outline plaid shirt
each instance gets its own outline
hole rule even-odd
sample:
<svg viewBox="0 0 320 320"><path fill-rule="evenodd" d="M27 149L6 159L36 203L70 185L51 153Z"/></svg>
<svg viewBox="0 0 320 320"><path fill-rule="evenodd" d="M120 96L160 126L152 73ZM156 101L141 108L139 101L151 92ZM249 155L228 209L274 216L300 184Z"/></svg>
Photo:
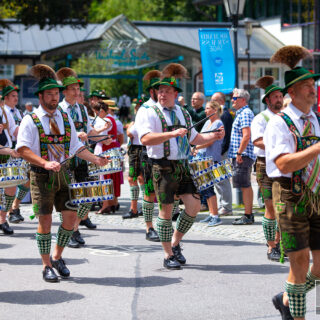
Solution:
<svg viewBox="0 0 320 320"><path fill-rule="evenodd" d="M228 155L229 158L236 158L236 154L240 146L241 141L243 137L242 133L242 129L246 127L250 128L254 115L252 111L248 106L244 106L236 112L236 116L233 123L232 127L230 145ZM242 154L243 156L247 156L254 160L257 159L253 152L254 148L251 138L246 148Z"/></svg>

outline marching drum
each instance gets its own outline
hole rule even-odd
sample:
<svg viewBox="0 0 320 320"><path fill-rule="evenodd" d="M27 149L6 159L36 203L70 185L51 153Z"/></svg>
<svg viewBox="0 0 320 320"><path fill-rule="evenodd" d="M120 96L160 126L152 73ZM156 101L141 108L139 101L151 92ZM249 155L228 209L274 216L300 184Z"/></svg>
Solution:
<svg viewBox="0 0 320 320"><path fill-rule="evenodd" d="M0 164L0 188L5 188L15 186L22 184L24 184L28 181L27 172L27 163L24 161L20 160L16 160L14 161L10 161L4 164Z"/></svg>
<svg viewBox="0 0 320 320"><path fill-rule="evenodd" d="M111 179L103 181L92 181L69 184L68 189L69 187L69 195L70 201L69 201L72 205L76 205L84 203L91 203L98 202L106 200L113 200L114 196L112 195L114 194L113 187L113 183Z"/></svg>
<svg viewBox="0 0 320 320"><path fill-rule="evenodd" d="M213 161L212 157L203 157L199 158L195 158L191 160L189 160L189 164L190 172L195 175L199 172L203 171L203 170L207 169L213 165Z"/></svg>
<svg viewBox="0 0 320 320"><path fill-rule="evenodd" d="M123 171L122 170L122 163L123 157L120 148L113 148L111 149L106 151L100 154L100 156L109 156L110 162L104 166L97 166L97 165L93 163L89 163L88 166L89 176L97 176L101 175L110 174Z"/></svg>
<svg viewBox="0 0 320 320"><path fill-rule="evenodd" d="M192 176L194 182L198 190L198 191L202 191L227 178L232 177L232 170L230 161L227 159L220 162L214 164L203 170L199 170L195 171L190 167L190 172ZM196 159L192 160L190 161L195 161Z"/></svg>

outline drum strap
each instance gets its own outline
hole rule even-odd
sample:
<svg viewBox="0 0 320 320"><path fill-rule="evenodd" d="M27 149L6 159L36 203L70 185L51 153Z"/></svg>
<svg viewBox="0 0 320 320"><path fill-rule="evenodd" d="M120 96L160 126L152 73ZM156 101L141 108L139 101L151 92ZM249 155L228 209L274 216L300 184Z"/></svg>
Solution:
<svg viewBox="0 0 320 320"><path fill-rule="evenodd" d="M264 111L260 112L260 113L263 117L267 123L268 123L270 119L266 112Z"/></svg>
<svg viewBox="0 0 320 320"><path fill-rule="evenodd" d="M37 115L33 112L29 114L37 127L39 135L41 156L43 159L48 160L48 145L51 144L64 144L64 151L66 156L69 156L70 143L71 137L71 127L68 118L68 114L64 112L59 108L60 112L61 112L64 124L65 131L65 135L46 135L45 133L41 122Z"/></svg>
<svg viewBox="0 0 320 320"><path fill-rule="evenodd" d="M286 114L282 112L277 114L279 116L284 120L288 127L290 131L293 135L295 139L296 143L296 152L301 151L309 147L314 144L314 143L319 141L319 138L314 136L301 136L297 128L291 118ZM291 186L291 191L296 195L301 195L302 193L302 175L303 169L295 171L292 173ZM320 116L317 112L316 115L320 126Z"/></svg>

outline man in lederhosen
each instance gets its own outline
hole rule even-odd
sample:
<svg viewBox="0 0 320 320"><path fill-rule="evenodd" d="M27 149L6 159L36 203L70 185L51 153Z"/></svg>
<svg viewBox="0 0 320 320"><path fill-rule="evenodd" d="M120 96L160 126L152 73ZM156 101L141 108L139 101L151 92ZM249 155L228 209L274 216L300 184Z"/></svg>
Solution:
<svg viewBox="0 0 320 320"><path fill-rule="evenodd" d="M263 139L266 149L266 168L268 176L273 179L272 194L276 216L280 231L282 247L288 255L290 263L289 275L285 284L285 293L280 293L273 298L274 305L280 312L283 319L305 319L306 307L306 293L315 287L316 281L320 279L320 211L319 207L320 199L319 193L320 187L320 145L319 141L320 133L320 115L311 110L316 100L315 80L320 79L320 74L315 74L302 67L295 67L301 59L309 55L308 49L298 46L287 46L278 50L272 57L270 62L285 63L292 69L285 72L285 86L283 93L288 93L293 101L282 111L269 120ZM310 250L312 255L313 263L310 267Z"/></svg>
<svg viewBox="0 0 320 320"><path fill-rule="evenodd" d="M263 136L267 125L270 119L278 113L282 109L283 103L283 95L280 87L273 84L274 78L270 76L266 76L257 80L256 85L258 87L265 90L265 93L262 102L268 106L265 110L256 115L251 124L251 137L254 147L254 152L257 157L256 166L256 177L265 205L265 213L262 221L262 225L265 237L268 247L267 255L268 259L275 261L280 261L279 233L277 231L276 220L272 199L272 179L269 178L266 173L265 146L263 139Z"/></svg>
<svg viewBox="0 0 320 320"><path fill-rule="evenodd" d="M68 186L70 181L66 166L59 165L64 159L80 151L79 156L83 159L101 165L106 165L109 161L104 158L99 158L88 151L79 140L72 119L62 109L58 109L59 93L64 87L57 83L55 72L49 67L45 65L36 65L31 68L31 74L39 80L38 90L34 94L38 95L40 104L33 114L25 116L21 123L16 149L26 161L30 161L31 167L30 177L31 187L31 194L34 213L38 216L39 222L36 238L43 265L43 280L50 282L57 282L58 278L52 267L56 268L59 274L66 278L70 276L70 272L62 258L62 253L72 235L76 217L76 212L67 208L65 203L69 201ZM51 230L53 205L62 216L62 221L57 233L57 242L50 258L51 242Z"/></svg>
<svg viewBox="0 0 320 320"><path fill-rule="evenodd" d="M10 113L14 119L15 123L15 131L11 137L12 141L12 147L14 148L16 144L19 127L22 120L23 116L20 110L16 106L18 103L18 94L20 90L18 86L13 84L9 84L3 88L2 93L2 98L4 101L5 105L4 107L7 113ZM30 182L28 181L23 185L18 185L17 187L16 194L9 212L9 221L12 223L19 223L25 220L20 213L20 209L19 207L21 202L30 190Z"/></svg>
<svg viewBox="0 0 320 320"><path fill-rule="evenodd" d="M189 172L187 159L190 149L189 142L195 145L207 143L223 137L225 131L205 134L200 134L194 129L185 129L191 127L191 118L187 111L175 104L178 93L182 91L177 84L177 79L187 77L187 71L181 64L170 64L163 70L161 80L157 85L158 89L158 103L150 107L146 106L141 118L141 123L144 123L144 127L139 130L139 136L142 143L147 146L148 157L152 160L153 183L159 204L159 216L157 220L157 231L165 253L164 267L170 269L180 269L182 264L186 264L186 260L181 251L180 242L185 234L191 227L200 208L200 201L196 189ZM175 194L180 196L185 205L185 209L179 216L174 233L172 226L172 212Z"/></svg>
<svg viewBox="0 0 320 320"><path fill-rule="evenodd" d="M99 135L96 131L90 124L89 117L85 106L76 102L80 94L80 87L84 84L77 76L77 75L73 69L65 67L58 70L56 74L58 78L62 83L64 87L63 93L64 97L63 101L58 104L62 109L65 112L70 116L74 123L78 137L82 142L86 142L88 139L88 135ZM80 204L79 208L77 211L77 217L73 234L68 245L69 247L76 248L85 244L85 242L78 229L79 225L82 220L89 229L94 229L97 227L90 220L88 215L92 206L91 202L86 204ZM88 167L87 162L76 157L71 162L71 169L74 173L76 182L83 182L88 180ZM91 140L99 140L96 137ZM106 122L106 128L108 128L108 124Z"/></svg>

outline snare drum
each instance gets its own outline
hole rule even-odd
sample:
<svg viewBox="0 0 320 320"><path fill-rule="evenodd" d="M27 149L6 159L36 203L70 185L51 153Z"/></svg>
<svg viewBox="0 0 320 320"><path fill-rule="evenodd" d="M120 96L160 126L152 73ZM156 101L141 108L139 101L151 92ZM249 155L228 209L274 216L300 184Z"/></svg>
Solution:
<svg viewBox="0 0 320 320"><path fill-rule="evenodd" d="M201 171L199 171L195 174L192 173L192 177L194 182L196 186L199 191L202 191L227 178L232 177L232 170L230 161L227 159L212 165L208 168Z"/></svg>
<svg viewBox="0 0 320 320"><path fill-rule="evenodd" d="M0 164L0 188L5 188L15 186L22 184L24 184L28 181L27 172L24 165L22 161L21 160L19 161L11 161L4 164Z"/></svg>
<svg viewBox="0 0 320 320"><path fill-rule="evenodd" d="M111 179L103 181L92 181L69 184L68 189L69 187L69 194L70 202L74 205L85 203L91 203L98 202L106 200L113 200L114 196L112 195L114 194L113 187L113 183Z"/></svg>
<svg viewBox="0 0 320 320"><path fill-rule="evenodd" d="M110 156L110 158L111 162L108 163L104 166L99 166L93 163L89 163L88 166L89 177L90 176L97 176L101 175L110 174L122 171L121 160L119 157L114 156Z"/></svg>
<svg viewBox="0 0 320 320"><path fill-rule="evenodd" d="M213 165L213 161L212 157L202 157L200 158L195 158L191 160L189 160L189 164L190 172L195 175L200 172L206 169L207 169Z"/></svg>

